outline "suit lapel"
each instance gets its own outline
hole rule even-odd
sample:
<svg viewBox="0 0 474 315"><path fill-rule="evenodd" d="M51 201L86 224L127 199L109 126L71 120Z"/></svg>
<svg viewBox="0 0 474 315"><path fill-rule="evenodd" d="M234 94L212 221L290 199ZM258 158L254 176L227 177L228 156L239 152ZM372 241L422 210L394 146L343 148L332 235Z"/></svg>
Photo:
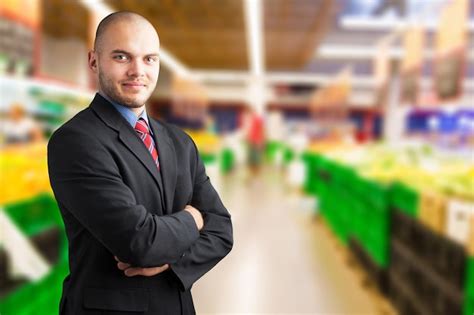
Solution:
<svg viewBox="0 0 474 315"><path fill-rule="evenodd" d="M122 142L140 161L147 169L151 174L159 187L160 191L164 191L162 185L159 179L159 172L157 167L150 153L146 148L141 140L133 129L129 126L131 128L123 128L120 130L119 137Z"/></svg>
<svg viewBox="0 0 474 315"><path fill-rule="evenodd" d="M91 107L104 122L107 125L118 132L120 141L128 148L152 175L161 192L163 192L163 188L160 180L159 179L159 173L151 155L143 144L142 140L138 136L136 132L115 108L106 100L97 93L91 104ZM161 158L160 163L161 165Z"/></svg>
<svg viewBox="0 0 474 315"><path fill-rule="evenodd" d="M153 131L157 145L158 155L163 184L164 186L165 212L169 214L172 212L174 193L177 177L176 153L166 129L153 118L149 117L150 126Z"/></svg>

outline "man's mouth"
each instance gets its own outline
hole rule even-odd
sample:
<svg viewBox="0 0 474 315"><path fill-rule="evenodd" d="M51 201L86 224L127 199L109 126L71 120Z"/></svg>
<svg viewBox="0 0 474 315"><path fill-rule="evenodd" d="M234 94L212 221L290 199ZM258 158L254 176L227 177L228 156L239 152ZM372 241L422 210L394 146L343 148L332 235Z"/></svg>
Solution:
<svg viewBox="0 0 474 315"><path fill-rule="evenodd" d="M123 86L126 88L134 89L138 89L145 88L147 85L145 83L137 82L124 82L126 83L122 83L122 87Z"/></svg>

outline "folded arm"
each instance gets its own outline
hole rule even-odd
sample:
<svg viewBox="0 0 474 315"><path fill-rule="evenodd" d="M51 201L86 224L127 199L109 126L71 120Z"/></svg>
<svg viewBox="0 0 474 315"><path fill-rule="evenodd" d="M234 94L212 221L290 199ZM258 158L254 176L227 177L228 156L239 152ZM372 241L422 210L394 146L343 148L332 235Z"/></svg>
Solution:
<svg viewBox="0 0 474 315"><path fill-rule="evenodd" d="M117 166L111 155L98 140L81 132L74 131L69 129L61 129L54 134L48 144L48 167L51 184L57 201L61 204L100 242L116 257L133 265L145 267L163 265L167 263L177 261L181 256L199 237L199 232L193 216L187 211L181 211L167 216L158 216L150 213L143 205L137 204L133 192L123 182Z"/></svg>
<svg viewBox="0 0 474 315"><path fill-rule="evenodd" d="M232 229L231 216L223 204L218 194L212 185L209 178L206 174L204 164L200 158L196 147L195 146L196 171L194 177L193 197L190 204L202 213L204 220L204 226L197 241L193 243L189 249L185 251L179 260L175 262L170 262L170 267L180 281L182 291L191 288L192 284L210 270L222 259L229 253L233 245L233 233Z"/></svg>

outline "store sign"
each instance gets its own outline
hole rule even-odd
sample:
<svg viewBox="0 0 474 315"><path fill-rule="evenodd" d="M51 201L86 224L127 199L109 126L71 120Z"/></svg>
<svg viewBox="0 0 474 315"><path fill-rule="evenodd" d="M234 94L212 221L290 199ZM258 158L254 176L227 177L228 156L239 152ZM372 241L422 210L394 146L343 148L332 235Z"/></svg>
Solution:
<svg viewBox="0 0 474 315"><path fill-rule="evenodd" d="M417 105L418 101L420 74L420 69L423 63L424 35L424 29L418 26L414 26L406 29L403 40L404 50L404 57L402 61L401 78L401 99L403 103L407 103L413 105Z"/></svg>
<svg viewBox="0 0 474 315"><path fill-rule="evenodd" d="M464 71L466 59L467 34L466 29L468 18L468 0L458 0L449 3L443 10L439 23L436 39L436 50L434 82L434 88L440 100L450 100L458 98L462 92L462 79L464 76Z"/></svg>
<svg viewBox="0 0 474 315"><path fill-rule="evenodd" d="M418 18L423 17L428 20L434 20L438 19L442 7L453 0L383 0L351 0L349 4L345 9L343 16L348 17L370 18L374 19L395 18Z"/></svg>

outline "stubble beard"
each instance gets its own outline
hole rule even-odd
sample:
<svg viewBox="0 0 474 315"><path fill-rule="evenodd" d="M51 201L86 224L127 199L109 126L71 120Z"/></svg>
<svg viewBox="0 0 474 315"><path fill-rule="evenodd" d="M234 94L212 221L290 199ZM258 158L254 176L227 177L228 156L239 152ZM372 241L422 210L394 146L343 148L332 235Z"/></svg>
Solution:
<svg viewBox="0 0 474 315"><path fill-rule="evenodd" d="M99 86L102 92L106 94L110 98L114 101L122 105L132 108L138 108L142 107L149 98L151 96L151 92L148 92L148 96L147 94L146 97L133 98L135 97L126 97L122 96L118 88L114 83L114 81L107 77L104 72L99 70Z"/></svg>

